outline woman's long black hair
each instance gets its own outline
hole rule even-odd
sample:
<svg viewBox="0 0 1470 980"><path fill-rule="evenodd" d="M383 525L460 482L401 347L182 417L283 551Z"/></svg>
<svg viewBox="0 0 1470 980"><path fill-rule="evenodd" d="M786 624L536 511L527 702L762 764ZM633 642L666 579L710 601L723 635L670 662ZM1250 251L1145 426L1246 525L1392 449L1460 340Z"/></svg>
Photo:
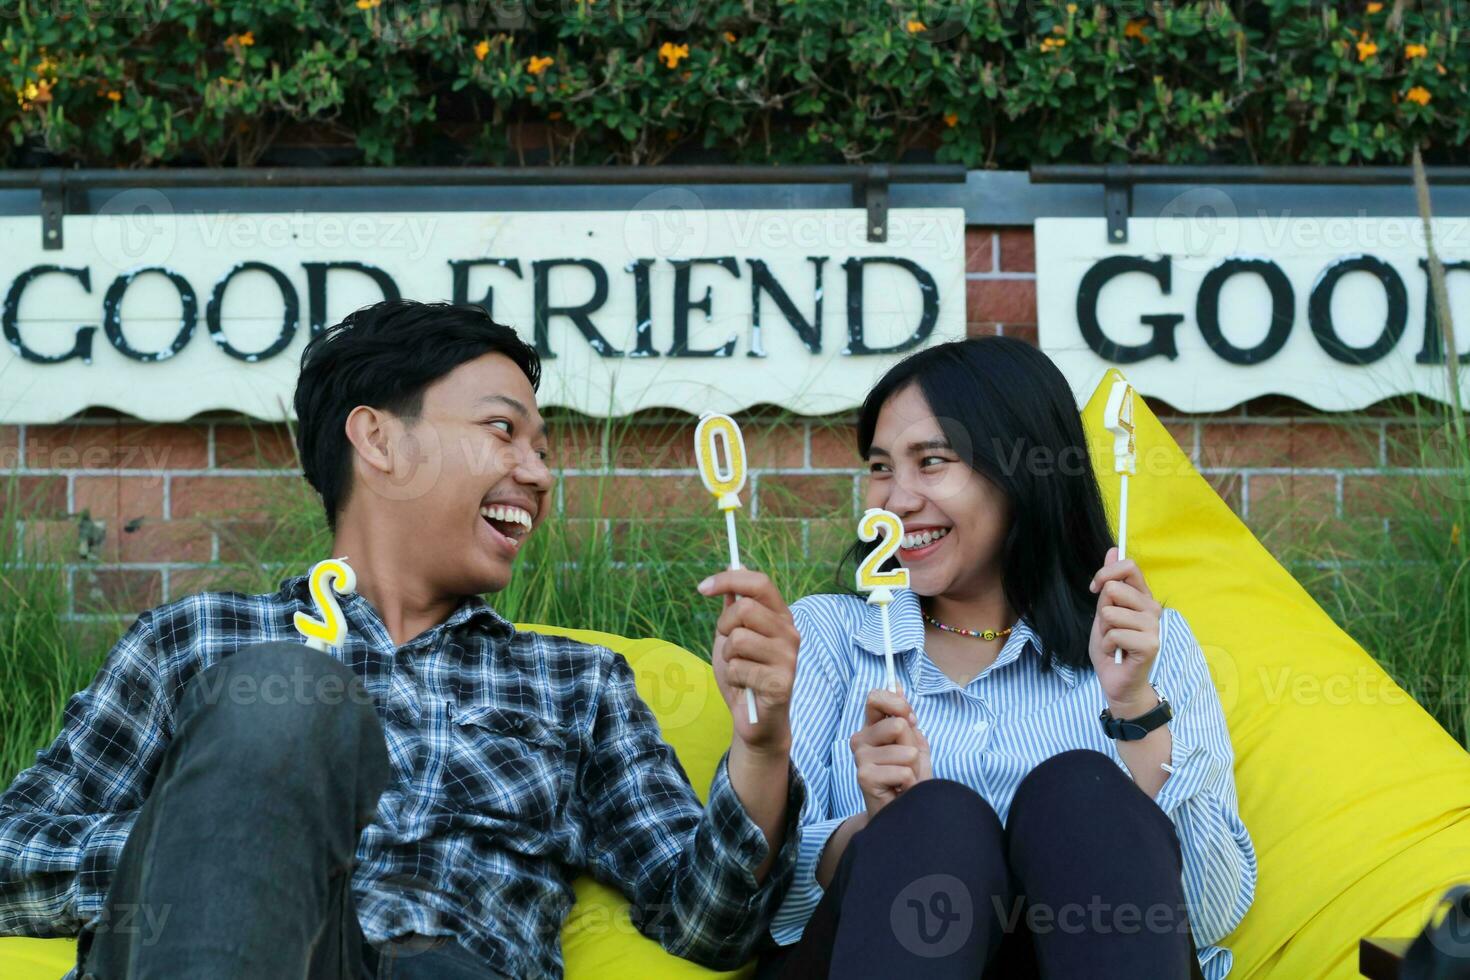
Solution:
<svg viewBox="0 0 1470 980"><path fill-rule="evenodd" d="M1039 349L1013 338L991 337L945 343L913 354L889 370L866 397L856 429L860 457L867 459L881 408L888 399L912 383L920 389L953 450L978 473L999 488L1008 500L1011 520L1002 545L1001 574L1007 602L1040 636L1045 670L1058 661L1079 668L1090 664L1087 647L1097 599L1088 587L1114 541L1092 466L1082 423L1069 386L1059 369ZM850 555L865 553L871 546L858 544Z"/></svg>

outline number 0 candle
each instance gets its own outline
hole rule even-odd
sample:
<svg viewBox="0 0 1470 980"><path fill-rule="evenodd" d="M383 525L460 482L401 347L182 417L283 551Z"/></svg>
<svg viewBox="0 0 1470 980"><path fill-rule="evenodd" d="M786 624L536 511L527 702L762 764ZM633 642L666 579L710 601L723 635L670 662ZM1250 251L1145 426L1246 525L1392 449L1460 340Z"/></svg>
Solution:
<svg viewBox="0 0 1470 980"><path fill-rule="evenodd" d="M742 435L737 423L728 415L707 413L701 416L695 431L695 453L700 476L707 490L716 497L716 507L725 513L729 555L729 568L733 570L740 568L735 512L743 506L739 495L746 482L746 455ZM753 725L759 720L754 692L748 688L745 692L748 720Z"/></svg>

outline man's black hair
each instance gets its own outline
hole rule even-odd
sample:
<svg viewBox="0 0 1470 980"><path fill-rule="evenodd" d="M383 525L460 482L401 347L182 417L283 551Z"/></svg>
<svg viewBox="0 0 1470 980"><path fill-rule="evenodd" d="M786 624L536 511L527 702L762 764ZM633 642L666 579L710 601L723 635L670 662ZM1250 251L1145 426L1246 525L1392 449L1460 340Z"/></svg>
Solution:
<svg viewBox="0 0 1470 980"><path fill-rule="evenodd" d="M538 353L509 327L495 322L483 307L472 304L427 303L395 298L360 308L310 341L303 352L294 402L297 419L297 443L305 478L321 497L329 528L335 530L336 520L350 493L352 448L345 431L345 419L356 406L365 405L387 411L411 422L419 417L426 388L464 363L491 352L506 355L525 373L534 391L539 385L541 370Z"/></svg>

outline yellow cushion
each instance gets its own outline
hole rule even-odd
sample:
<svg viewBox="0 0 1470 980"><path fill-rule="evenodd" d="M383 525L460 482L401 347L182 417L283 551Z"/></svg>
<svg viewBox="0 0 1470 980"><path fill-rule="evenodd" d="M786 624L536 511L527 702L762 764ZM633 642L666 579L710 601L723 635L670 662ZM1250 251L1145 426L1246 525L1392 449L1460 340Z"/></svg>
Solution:
<svg viewBox="0 0 1470 980"><path fill-rule="evenodd" d="M1136 404L1139 473L1130 479L1128 554L1139 562L1158 600L1183 612L1202 646L1225 711L1234 746L1240 811L1259 855L1259 878L1254 904L1236 930L1223 941L1236 956L1232 978L1357 978L1357 944L1363 936L1412 936L1421 929L1436 898L1455 882L1470 881L1470 756L1331 619L1253 536L1195 469L1141 398ZM1109 507L1116 514L1119 481L1112 471L1112 440L1100 421L1111 384L1122 376L1110 370L1083 412L1090 446Z"/></svg>
<svg viewBox="0 0 1470 980"><path fill-rule="evenodd" d="M731 739L731 721L708 664L675 645L656 639L628 639L608 633L534 625L519 627L539 633L563 635L607 647L624 655L634 669L638 691L658 717L665 739L674 748L701 800L705 798L716 767ZM635 930L628 915L628 903L614 890L585 875L574 882L576 902L561 935L568 980L649 980L653 978L684 978L749 977L754 965L729 973L712 971L670 955ZM0 938L0 976L8 980L57 980L75 964L75 941Z"/></svg>

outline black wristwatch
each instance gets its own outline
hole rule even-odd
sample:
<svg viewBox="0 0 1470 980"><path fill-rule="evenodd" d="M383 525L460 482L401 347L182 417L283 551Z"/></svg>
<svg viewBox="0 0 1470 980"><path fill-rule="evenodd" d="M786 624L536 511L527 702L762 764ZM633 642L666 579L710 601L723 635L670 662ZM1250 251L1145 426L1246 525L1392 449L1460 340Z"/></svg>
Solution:
<svg viewBox="0 0 1470 980"><path fill-rule="evenodd" d="M1105 706L1098 717L1107 736L1116 740L1129 741L1142 739L1151 731L1168 721L1172 716L1172 709L1165 697L1154 687L1155 692L1159 698L1159 704L1135 719L1118 719L1113 717L1109 709Z"/></svg>

